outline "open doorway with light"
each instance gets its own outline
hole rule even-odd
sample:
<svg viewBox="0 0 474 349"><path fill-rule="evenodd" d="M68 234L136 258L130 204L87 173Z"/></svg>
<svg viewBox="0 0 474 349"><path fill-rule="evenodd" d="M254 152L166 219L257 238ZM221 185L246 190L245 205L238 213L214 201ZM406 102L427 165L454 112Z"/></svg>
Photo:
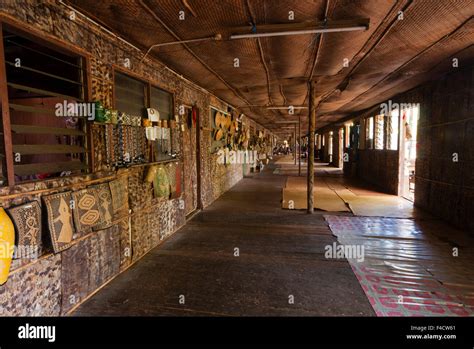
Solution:
<svg viewBox="0 0 474 349"><path fill-rule="evenodd" d="M411 105L410 107L401 109L400 128L400 167L399 171L400 179L400 184L399 191L401 196L411 201L414 201L415 191L415 165L417 153L416 150L417 124L419 116L419 105Z"/></svg>
<svg viewBox="0 0 474 349"><path fill-rule="evenodd" d="M338 162L337 167L339 168L343 168L344 147L344 128L340 128L338 132Z"/></svg>

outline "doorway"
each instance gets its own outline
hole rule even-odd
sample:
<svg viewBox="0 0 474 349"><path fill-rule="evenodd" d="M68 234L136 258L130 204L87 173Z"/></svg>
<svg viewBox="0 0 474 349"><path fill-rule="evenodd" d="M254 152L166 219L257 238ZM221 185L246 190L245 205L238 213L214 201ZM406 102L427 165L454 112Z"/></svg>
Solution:
<svg viewBox="0 0 474 349"><path fill-rule="evenodd" d="M399 170L400 182L400 186L399 191L401 196L413 202L415 195L415 167L417 152L416 154L417 142L416 143L417 135L417 127L419 116L419 105L415 105L401 110L400 127L400 166Z"/></svg>

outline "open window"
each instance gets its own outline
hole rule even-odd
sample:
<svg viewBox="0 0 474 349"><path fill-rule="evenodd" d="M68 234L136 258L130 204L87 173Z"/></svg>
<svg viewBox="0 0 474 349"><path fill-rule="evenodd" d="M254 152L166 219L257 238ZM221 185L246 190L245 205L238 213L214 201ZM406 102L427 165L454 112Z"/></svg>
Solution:
<svg viewBox="0 0 474 349"><path fill-rule="evenodd" d="M400 110L396 109L391 111L390 115L387 116L387 120L386 135L387 133L386 142L386 148L389 150L398 150L399 128L399 111Z"/></svg>
<svg viewBox="0 0 474 349"><path fill-rule="evenodd" d="M9 113L3 113L4 119L2 125L2 184L12 185L19 182L49 178L80 173L87 170L86 120L92 113L85 100L84 79L84 60L81 56L24 34L12 28L3 28L1 33L4 51L3 59L6 75L2 83L7 85L8 104L3 103L2 108L8 108Z"/></svg>
<svg viewBox="0 0 474 349"><path fill-rule="evenodd" d="M114 73L114 90L115 108L118 112L119 121L117 127L117 133L121 139L118 143L118 157L117 167L147 162L158 162L175 159L177 155L174 146L178 145L173 140L174 110L173 94L157 87L153 86L147 81L143 81L121 72L116 69Z"/></svg>
<svg viewBox="0 0 474 349"><path fill-rule="evenodd" d="M173 114L174 109L173 100L173 95L170 93L157 87L151 86L150 89L150 100L149 107L158 111L161 126L161 130L160 134L161 136L160 140L154 142L154 151L153 156L155 161L162 161L172 159L174 151L173 152L172 132L171 121L174 119ZM186 108L185 114L182 117L188 118L188 114L191 113L191 108Z"/></svg>
<svg viewBox="0 0 474 349"><path fill-rule="evenodd" d="M370 117L365 120L365 145L366 149L373 149L374 147L374 117Z"/></svg>

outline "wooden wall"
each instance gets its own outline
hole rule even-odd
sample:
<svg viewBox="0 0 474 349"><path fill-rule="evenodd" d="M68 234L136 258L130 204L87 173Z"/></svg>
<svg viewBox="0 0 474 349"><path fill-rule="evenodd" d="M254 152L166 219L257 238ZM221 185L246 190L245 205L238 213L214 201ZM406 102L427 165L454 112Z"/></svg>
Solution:
<svg viewBox="0 0 474 349"><path fill-rule="evenodd" d="M474 66L472 65L453 73L447 75L441 79L422 86L407 93L407 98L419 99L421 107L417 141L418 147L415 184L415 205L424 209L443 219L447 220L460 228L474 231L474 222L472 218L474 210ZM458 161L454 161L456 153Z"/></svg>
<svg viewBox="0 0 474 349"><path fill-rule="evenodd" d="M375 186L385 193L396 195L398 194L398 188L399 180L398 175L399 151L387 150L361 149L359 151L357 173L358 177Z"/></svg>
<svg viewBox="0 0 474 349"><path fill-rule="evenodd" d="M460 228L474 231L474 223L471 217L474 211L474 67L472 63L464 68L459 68L437 80L426 83L392 98L393 103L420 103L420 111L417 138L417 155L415 177L415 205ZM360 149L358 153L357 172L358 177L375 185L385 192L397 195L399 178L398 177L399 151L384 150ZM354 119L375 115L379 107L375 107L354 116ZM364 144L364 128L362 123L361 144ZM456 153L457 161L453 161Z"/></svg>

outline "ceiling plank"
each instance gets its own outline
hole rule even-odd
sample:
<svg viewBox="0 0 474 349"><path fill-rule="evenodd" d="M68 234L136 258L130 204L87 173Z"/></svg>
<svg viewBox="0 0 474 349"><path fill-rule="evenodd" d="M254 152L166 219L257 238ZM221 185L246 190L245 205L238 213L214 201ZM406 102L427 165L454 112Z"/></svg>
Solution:
<svg viewBox="0 0 474 349"><path fill-rule="evenodd" d="M270 74L269 69L266 63L262 45L260 37L259 39L258 37L257 41L260 57L263 66L266 74L267 87L268 95L268 103L269 105L273 105L273 101L271 96L270 85ZM250 17L253 23L257 22L255 16L252 12L251 6L250 5L249 0L246 0L246 8Z"/></svg>
<svg viewBox="0 0 474 349"><path fill-rule="evenodd" d="M409 59L392 72L386 75L380 80L375 84L367 90L359 94L346 103L342 106L333 112L337 113L344 109L345 106L352 103L357 100L362 100L363 96L371 93L375 89L379 88L381 84L391 79L391 77L397 74L411 64L421 57L427 54L435 48L439 46L445 47L449 42L451 37L462 30L466 26L473 23L474 19L471 17L446 36L444 36L421 51L414 56Z"/></svg>

